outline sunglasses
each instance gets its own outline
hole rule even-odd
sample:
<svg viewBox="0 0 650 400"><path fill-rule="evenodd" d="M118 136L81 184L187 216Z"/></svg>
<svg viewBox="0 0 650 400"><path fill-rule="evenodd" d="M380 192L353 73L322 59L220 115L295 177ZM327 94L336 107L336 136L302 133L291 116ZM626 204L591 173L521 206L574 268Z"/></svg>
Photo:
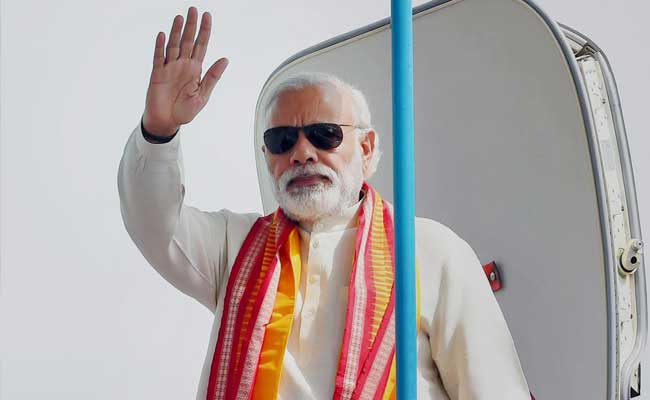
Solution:
<svg viewBox="0 0 650 400"><path fill-rule="evenodd" d="M303 130L308 141L317 148L323 150L330 150L339 146L343 140L342 126L360 128L359 126L333 123L315 123L300 127L292 126L281 126L268 129L264 132L264 142L267 149L273 154L282 154L288 151L295 145L298 140L300 130Z"/></svg>

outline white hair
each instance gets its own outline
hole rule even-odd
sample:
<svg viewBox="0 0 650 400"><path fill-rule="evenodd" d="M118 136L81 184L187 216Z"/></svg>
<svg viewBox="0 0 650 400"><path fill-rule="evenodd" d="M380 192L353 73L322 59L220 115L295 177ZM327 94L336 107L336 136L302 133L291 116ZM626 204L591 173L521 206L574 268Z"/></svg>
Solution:
<svg viewBox="0 0 650 400"><path fill-rule="evenodd" d="M279 96L287 91L298 90L309 87L333 85L340 90L347 91L350 95L354 107L355 123L358 127L360 141L366 138L368 132L373 129L371 123L371 113L365 95L358 89L350 84L331 74L319 72L303 72L291 76L274 86L265 99L264 104L261 109L264 117L265 129L270 126L271 121ZM375 132L375 146L366 173L366 178L370 178L376 171L381 155L381 151L379 145L379 135Z"/></svg>

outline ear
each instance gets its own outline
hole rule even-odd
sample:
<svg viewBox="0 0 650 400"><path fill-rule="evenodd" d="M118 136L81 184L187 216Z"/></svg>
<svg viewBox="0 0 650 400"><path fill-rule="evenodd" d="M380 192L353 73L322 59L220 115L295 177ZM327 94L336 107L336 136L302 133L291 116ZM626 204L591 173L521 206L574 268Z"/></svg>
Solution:
<svg viewBox="0 0 650 400"><path fill-rule="evenodd" d="M264 154L266 154L266 150L265 145L262 145L261 149Z"/></svg>
<svg viewBox="0 0 650 400"><path fill-rule="evenodd" d="M364 136L360 143L362 153L363 167L363 171L364 177L367 177L367 172L369 167L370 161L374 152L375 146L376 134L374 130L369 130Z"/></svg>

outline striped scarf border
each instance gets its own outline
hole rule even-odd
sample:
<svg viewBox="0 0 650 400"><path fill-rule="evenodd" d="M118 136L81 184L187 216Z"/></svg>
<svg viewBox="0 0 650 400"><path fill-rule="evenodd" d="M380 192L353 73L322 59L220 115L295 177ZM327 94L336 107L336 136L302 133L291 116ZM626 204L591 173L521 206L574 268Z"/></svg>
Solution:
<svg viewBox="0 0 650 400"><path fill-rule="evenodd" d="M246 238L234 263L227 286L219 335L212 362L207 391L207 399L214 400L247 398L252 389L252 382L257 364L255 361L252 372L248 362L257 360L263 338L263 327L270 317L273 307L280 269L276 268L279 263L277 255L277 243L282 243L294 226L283 222L273 214L257 219ZM242 322L244 318L242 303L246 293L251 293L257 283L264 294L263 298L255 299L256 303L247 317L254 322L249 330L250 336L243 335L237 324ZM267 260L271 274L264 274L266 279L259 283L259 275L262 270L265 252L268 252L269 241L273 243L276 250L271 260ZM252 339L249 343L254 345L237 353L233 351L239 343L243 347L248 338ZM245 390L238 390L243 377L245 372Z"/></svg>

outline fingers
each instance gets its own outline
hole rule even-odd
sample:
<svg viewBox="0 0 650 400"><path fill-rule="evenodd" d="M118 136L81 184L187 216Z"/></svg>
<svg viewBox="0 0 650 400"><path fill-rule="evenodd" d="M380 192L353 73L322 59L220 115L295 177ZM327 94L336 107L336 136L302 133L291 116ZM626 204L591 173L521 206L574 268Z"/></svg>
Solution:
<svg viewBox="0 0 650 400"><path fill-rule="evenodd" d="M164 55L164 50L165 36L164 32L159 32L156 37L154 54L153 59L153 68L157 68L163 66L165 62Z"/></svg>
<svg viewBox="0 0 650 400"><path fill-rule="evenodd" d="M221 58L214 63L206 72L204 77L200 84L200 95L207 100L209 97L216 84L221 77L225 69L228 64L227 58Z"/></svg>
<svg viewBox="0 0 650 400"><path fill-rule="evenodd" d="M166 63L177 59L179 54L180 38L180 32L183 22L183 17L180 15L176 15L173 21L169 39L166 50Z"/></svg>
<svg viewBox="0 0 650 400"><path fill-rule="evenodd" d="M183 33L181 40L180 47L180 58L188 58L191 56L195 33L196 33L197 21L197 9L194 7L189 7L187 15L187 21Z"/></svg>
<svg viewBox="0 0 650 400"><path fill-rule="evenodd" d="M211 30L211 16L209 12L205 12L202 16L202 19L198 37L195 44L193 49L191 58L203 62L206 52Z"/></svg>

